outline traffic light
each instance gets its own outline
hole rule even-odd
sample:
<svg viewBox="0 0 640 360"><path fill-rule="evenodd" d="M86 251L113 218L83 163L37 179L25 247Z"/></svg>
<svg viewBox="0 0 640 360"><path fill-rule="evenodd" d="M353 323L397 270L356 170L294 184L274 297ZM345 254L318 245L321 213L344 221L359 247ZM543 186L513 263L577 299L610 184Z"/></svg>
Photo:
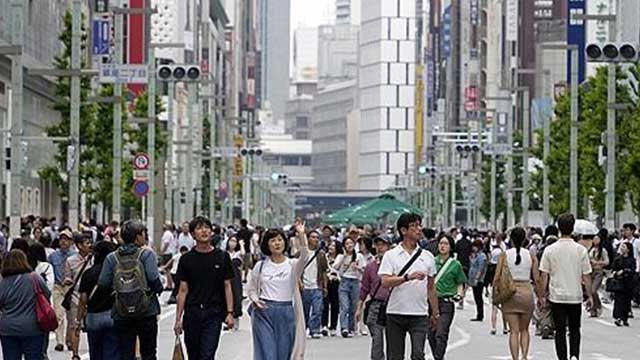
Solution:
<svg viewBox="0 0 640 360"><path fill-rule="evenodd" d="M243 156L262 156L263 152L262 149L258 148L242 148L240 151L240 155Z"/></svg>
<svg viewBox="0 0 640 360"><path fill-rule="evenodd" d="M460 144L456 145L456 151L464 158L468 157L469 155L473 153L477 153L481 150L479 145L477 144L473 144L469 143L467 144Z"/></svg>
<svg viewBox="0 0 640 360"><path fill-rule="evenodd" d="M586 45L585 52L587 62L596 62L619 63L633 63L638 61L638 50L635 45L628 43L617 44L613 43L600 44L594 43Z"/></svg>
<svg viewBox="0 0 640 360"><path fill-rule="evenodd" d="M166 65L160 65L157 70L157 76L159 80L164 81L189 82L197 81L201 78L201 71L200 67L196 65L172 64L168 64Z"/></svg>
<svg viewBox="0 0 640 360"><path fill-rule="evenodd" d="M271 177L274 183L279 183L280 181L283 185L287 185L288 183L288 174L276 173L275 172L271 174Z"/></svg>

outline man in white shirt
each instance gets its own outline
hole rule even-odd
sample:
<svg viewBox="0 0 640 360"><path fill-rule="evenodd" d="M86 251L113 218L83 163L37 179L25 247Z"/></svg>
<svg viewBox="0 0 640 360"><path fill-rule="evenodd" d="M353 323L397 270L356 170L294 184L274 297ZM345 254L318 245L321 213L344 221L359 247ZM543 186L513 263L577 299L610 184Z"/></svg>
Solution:
<svg viewBox="0 0 640 360"><path fill-rule="evenodd" d="M323 309L323 298L327 288L327 275L328 265L326 255L322 248L319 247L319 233L315 231L310 231L307 236L310 253L304 268L302 279L302 298L306 327L309 332L309 336L316 339L321 337L321 324Z"/></svg>
<svg viewBox="0 0 640 360"><path fill-rule="evenodd" d="M583 295L582 284L587 290L591 288L591 275L592 270L587 251L583 246L575 242L571 237L574 230L575 218L572 214L563 214L558 217L557 223L561 235L559 240L545 249L541 260L540 269L542 273L542 283L538 290L538 298L543 304L545 300L543 293L549 283L549 300L551 304L552 315L555 326L555 343L556 353L559 360L567 360L566 328L569 327L569 352L571 360L577 360L580 356L580 335ZM587 303L588 307L592 306L594 300L589 292Z"/></svg>
<svg viewBox="0 0 640 360"><path fill-rule="evenodd" d="M178 245L177 247L178 249L185 245L190 251L195 245L195 241L189 231L189 222L184 222L182 225L181 232L178 238Z"/></svg>
<svg viewBox="0 0 640 360"><path fill-rule="evenodd" d="M397 228L402 242L395 248L385 253L378 272L382 280L382 286L391 290L387 306L386 330L388 358L392 360L404 360L406 335L408 332L411 339L411 360L425 360L424 349L429 323L429 303L432 309L431 326L436 326L440 316L434 278L436 274L435 259L430 252L421 250L417 245L422 236L421 216L411 213L405 213L397 220ZM414 259L409 268L401 274L402 269Z"/></svg>

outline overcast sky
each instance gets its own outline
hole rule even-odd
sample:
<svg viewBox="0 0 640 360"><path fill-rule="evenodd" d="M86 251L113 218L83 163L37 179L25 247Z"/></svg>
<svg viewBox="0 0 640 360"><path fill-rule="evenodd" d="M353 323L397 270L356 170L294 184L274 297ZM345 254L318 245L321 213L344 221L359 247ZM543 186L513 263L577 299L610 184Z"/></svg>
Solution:
<svg viewBox="0 0 640 360"><path fill-rule="evenodd" d="M292 31L299 27L313 26L317 26L321 24L325 24L332 19L332 14L335 0L291 0L292 9L291 10L291 31Z"/></svg>

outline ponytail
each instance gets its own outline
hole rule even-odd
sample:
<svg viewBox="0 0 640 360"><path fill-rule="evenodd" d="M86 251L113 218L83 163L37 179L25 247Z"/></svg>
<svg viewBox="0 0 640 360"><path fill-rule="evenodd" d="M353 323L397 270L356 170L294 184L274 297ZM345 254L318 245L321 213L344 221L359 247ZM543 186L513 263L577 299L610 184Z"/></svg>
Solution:
<svg viewBox="0 0 640 360"><path fill-rule="evenodd" d="M519 265L521 263L522 259L520 253L520 251L524 243L526 236L526 232L523 228L519 227L515 227L517 228L512 229L510 235L512 242L516 249L516 255L517 253L515 265Z"/></svg>
<svg viewBox="0 0 640 360"><path fill-rule="evenodd" d="M517 256L516 257L515 265L519 265L521 263L522 259L520 253L521 246L516 246L516 252Z"/></svg>

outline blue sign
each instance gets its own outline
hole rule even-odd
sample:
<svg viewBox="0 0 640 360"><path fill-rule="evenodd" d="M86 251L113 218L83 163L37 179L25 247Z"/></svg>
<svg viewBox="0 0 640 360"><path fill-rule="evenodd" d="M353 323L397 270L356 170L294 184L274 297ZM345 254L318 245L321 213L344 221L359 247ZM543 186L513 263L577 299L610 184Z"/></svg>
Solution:
<svg viewBox="0 0 640 360"><path fill-rule="evenodd" d="M568 15L567 38L567 44L574 44L578 46L579 61L578 78L578 82L581 83L585 80L586 68L585 50L586 42L586 38L585 21L574 19L573 16L586 14L586 0L568 0ZM567 52L567 84L570 84L571 68L571 60L569 52Z"/></svg>
<svg viewBox="0 0 640 360"><path fill-rule="evenodd" d="M443 58L448 59L451 53L451 28L452 24L451 13L451 6L449 6L444 10L443 19L443 25L442 29L443 37L442 35L443 40L443 44L442 53Z"/></svg>
<svg viewBox="0 0 640 360"><path fill-rule="evenodd" d="M145 181L141 180L137 180L134 184L134 193L139 197L144 197L148 194L150 189L149 184Z"/></svg>
<svg viewBox="0 0 640 360"><path fill-rule="evenodd" d="M110 43L110 23L108 20L98 19L94 19L92 29L93 51L93 55L109 55Z"/></svg>

